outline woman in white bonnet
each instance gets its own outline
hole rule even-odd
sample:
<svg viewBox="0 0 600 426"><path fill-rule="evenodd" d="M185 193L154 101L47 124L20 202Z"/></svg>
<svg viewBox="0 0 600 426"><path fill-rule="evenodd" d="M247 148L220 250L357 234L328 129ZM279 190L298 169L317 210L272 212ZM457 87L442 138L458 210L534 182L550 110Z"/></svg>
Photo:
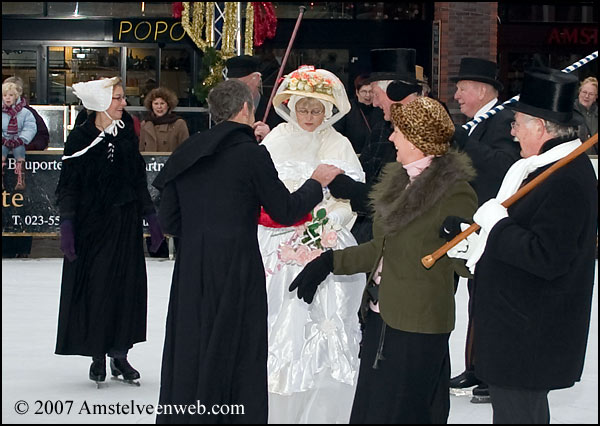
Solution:
<svg viewBox="0 0 600 426"><path fill-rule="evenodd" d="M357 242L349 231L356 217L347 201L335 199L325 189L324 199L314 210L312 215L292 227L284 227L276 223L263 212L259 221L258 237L266 273L268 304L268 324L269 352L268 357L269 423L348 423L359 365L360 327L357 314L365 284L364 274L342 277L329 277L309 305L288 291L288 287L306 263L328 249L355 246ZM262 142L269 152L281 179L292 192L307 180L316 166L322 163L335 165L357 180L364 182L364 172L349 140L331 126L351 109L344 86L336 76L328 71L304 65L286 77L279 88L273 102L276 112L287 121L275 127Z"/></svg>
<svg viewBox="0 0 600 426"><path fill-rule="evenodd" d="M106 353L111 357L111 374L132 383L141 376L129 363L126 356L133 345L146 339L147 286L143 240L142 217L148 221L155 250L163 239L147 185L145 162L138 150L138 140L133 127L133 119L124 110L126 102L120 77L73 84L73 89L89 113L86 121L72 130L65 143L62 167L56 194L61 218L60 233L60 246L65 256L63 266L56 349L55 354L91 356L93 360L89 372L89 379L99 383L106 379Z"/></svg>

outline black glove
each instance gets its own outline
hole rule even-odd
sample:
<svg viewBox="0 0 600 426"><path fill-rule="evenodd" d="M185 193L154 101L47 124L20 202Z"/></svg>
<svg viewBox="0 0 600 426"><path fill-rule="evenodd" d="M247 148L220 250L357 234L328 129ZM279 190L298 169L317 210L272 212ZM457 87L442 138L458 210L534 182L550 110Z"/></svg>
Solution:
<svg viewBox="0 0 600 426"><path fill-rule="evenodd" d="M452 146L460 150L464 150L466 144L469 137L469 135L468 131L463 128L462 125L456 125L455 128L455 132L453 137Z"/></svg>
<svg viewBox="0 0 600 426"><path fill-rule="evenodd" d="M323 253L317 258L307 264L304 268L292 282L288 291L293 292L297 287L298 291L298 298L302 299L308 304L312 303L315 294L318 287L333 270L333 250L328 250Z"/></svg>
<svg viewBox="0 0 600 426"><path fill-rule="evenodd" d="M332 182L328 186L331 193L335 198L346 199L351 199L355 190L355 187L358 183L348 176L344 174L340 174L334 178Z"/></svg>
<svg viewBox="0 0 600 426"><path fill-rule="evenodd" d="M439 237L443 238L447 241L451 241L454 237L462 232L460 225L461 223L465 223L469 224L468 220L455 216L448 216L444 221L439 231Z"/></svg>

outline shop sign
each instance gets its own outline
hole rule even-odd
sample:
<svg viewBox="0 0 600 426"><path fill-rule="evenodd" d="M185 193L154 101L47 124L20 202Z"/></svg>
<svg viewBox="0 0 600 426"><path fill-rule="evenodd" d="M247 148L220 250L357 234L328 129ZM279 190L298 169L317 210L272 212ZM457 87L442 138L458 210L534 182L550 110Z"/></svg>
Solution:
<svg viewBox="0 0 600 426"><path fill-rule="evenodd" d="M547 39L547 44L554 45L597 45L598 41L598 29L593 27L583 27L563 28L553 27L550 32Z"/></svg>
<svg viewBox="0 0 600 426"><path fill-rule="evenodd" d="M140 43L156 43L161 42L165 43L178 42L182 40L186 34L179 20L170 19L156 20L142 20L131 19L127 20L113 20L113 42Z"/></svg>
<svg viewBox="0 0 600 426"><path fill-rule="evenodd" d="M2 191L3 208L2 213L2 235L57 235L59 230L60 218L55 193L62 166L62 152L30 151L27 155L25 165L25 177L26 187L24 191L13 191L16 180L14 170L16 163L13 157L8 158L3 181L4 187ZM146 169L149 192L156 206L158 203L159 193L151 184L168 159L168 154L158 155L144 153L143 156L146 162ZM144 223L145 231L147 233L146 223Z"/></svg>

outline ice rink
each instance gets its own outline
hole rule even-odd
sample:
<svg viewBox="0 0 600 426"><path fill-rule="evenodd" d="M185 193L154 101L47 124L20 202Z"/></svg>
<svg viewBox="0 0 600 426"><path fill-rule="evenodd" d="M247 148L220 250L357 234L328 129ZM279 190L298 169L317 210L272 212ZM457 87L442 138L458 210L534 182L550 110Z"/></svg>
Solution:
<svg viewBox="0 0 600 426"><path fill-rule="evenodd" d="M140 388L109 380L100 390L87 378L91 359L86 357L54 355L62 259L2 259L2 423L155 423L155 415L144 411L157 403L164 331L173 261L147 258L148 282L148 319L147 342L136 345L130 352L129 361L141 373ZM596 275L591 326L584 373L581 382L569 389L550 392L551 423L598 424L598 308ZM456 328L450 339L450 345L453 376L461 372L464 366L464 347L467 319L467 300L466 285L461 285L457 294L457 315ZM491 423L491 406L487 404L471 404L469 396L452 396L449 423ZM117 404L127 410L132 407L136 412L132 414L92 414L94 407L117 410Z"/></svg>

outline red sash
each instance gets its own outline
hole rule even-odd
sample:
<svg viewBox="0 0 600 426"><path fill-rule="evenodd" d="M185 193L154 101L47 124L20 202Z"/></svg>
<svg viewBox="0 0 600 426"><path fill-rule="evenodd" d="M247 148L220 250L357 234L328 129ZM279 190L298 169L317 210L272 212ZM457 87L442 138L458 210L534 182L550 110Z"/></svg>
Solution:
<svg viewBox="0 0 600 426"><path fill-rule="evenodd" d="M266 227L273 228L284 228L289 226L280 224L272 219L266 212L262 206L258 223ZM312 221L312 216L310 212L300 220L291 226L299 226L307 222Z"/></svg>

